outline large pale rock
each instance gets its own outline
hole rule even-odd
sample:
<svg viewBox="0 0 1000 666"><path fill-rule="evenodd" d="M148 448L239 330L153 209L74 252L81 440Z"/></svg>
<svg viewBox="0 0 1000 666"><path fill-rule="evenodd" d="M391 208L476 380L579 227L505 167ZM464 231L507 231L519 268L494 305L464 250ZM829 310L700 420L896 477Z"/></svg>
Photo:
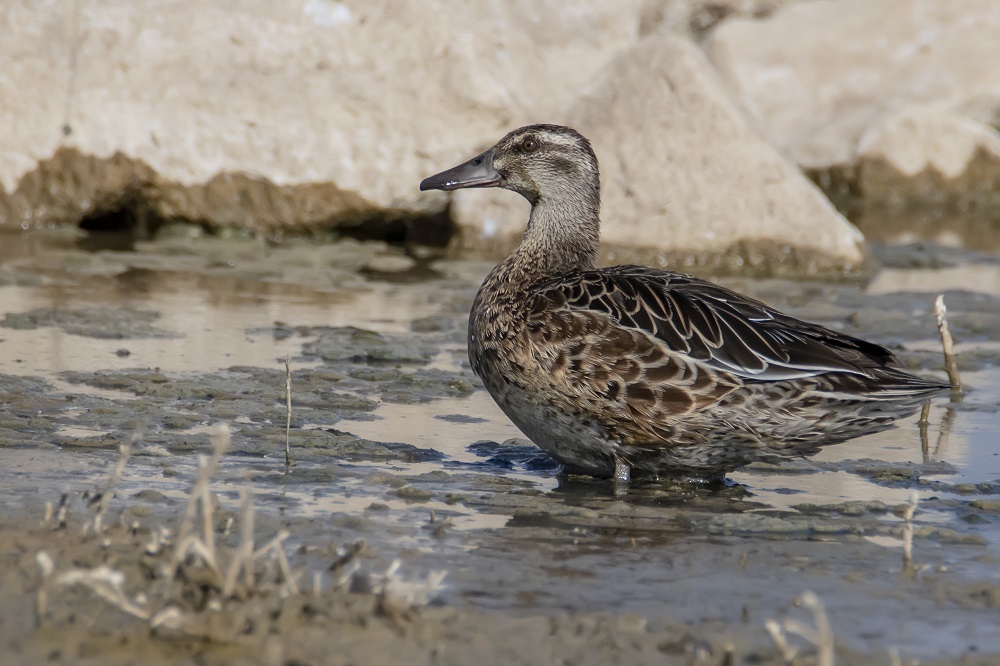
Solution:
<svg viewBox="0 0 1000 666"><path fill-rule="evenodd" d="M888 117L861 138L858 148L859 172L858 181L862 195L869 199L877 197L900 206L924 203L927 198L940 199L945 197L943 181L951 183L949 189L966 201L1000 203L1000 132L942 105L912 106Z"/></svg>
<svg viewBox="0 0 1000 666"><path fill-rule="evenodd" d="M803 0L648 0L643 9L641 20L640 31L643 36L656 32L666 32L699 38L721 21L737 16L760 18L768 16L782 6Z"/></svg>
<svg viewBox="0 0 1000 666"><path fill-rule="evenodd" d="M853 170L855 179L853 190L860 197L853 217L868 236L879 242L910 242L928 240L947 245L961 245L986 250L1000 249L1000 162L1000 134L993 127L977 121L947 105L930 104L909 107L886 118L862 137L858 147L858 164Z"/></svg>
<svg viewBox="0 0 1000 666"><path fill-rule="evenodd" d="M71 221L136 201L156 215L261 229L341 223L376 216L440 211L447 199L418 193L419 180L471 145L523 123L556 115L613 57L637 40L642 1L582 0L568 9L559 4L520 0L490 2L334 0L198 2L194 0L106 1L7 0L0 7L0 225Z"/></svg>
<svg viewBox="0 0 1000 666"><path fill-rule="evenodd" d="M687 38L653 34L611 63L568 113L564 120L591 139L602 165L603 237L608 261L639 260L683 269L694 266L715 269L753 265L769 269L798 271L857 267L864 259L862 236L791 163L781 156L750 128L697 46ZM463 244L475 247L487 242L507 249L518 242L528 213L528 204L509 192L457 191L453 211L463 228ZM476 147L470 147L453 158L470 157Z"/></svg>
<svg viewBox="0 0 1000 666"><path fill-rule="evenodd" d="M608 248L635 258L759 264L780 257L789 268L856 266L861 260L860 239L809 185L750 132L691 42L666 39L666 33L697 32L725 14L768 11L785 0L585 1L573 5L517 0L476 3L312 0L284 3L250 0L206 4L188 0L70 2L10 0L0 10L0 223L25 225L77 220L124 206L159 216L262 230L339 226L442 211L450 198L416 191L419 180L524 123L547 121L577 125L594 138L605 160ZM481 199L459 198L455 206L464 231L459 245L496 255L519 237L527 209L512 211L514 196L498 216Z"/></svg>
<svg viewBox="0 0 1000 666"><path fill-rule="evenodd" d="M773 144L806 168L819 169L856 163L861 136L889 122L892 116L915 104L945 103L954 108L965 108L980 119L1000 116L1000 2L989 0L839 0L786 5L764 21L738 18L723 22L712 34L706 47L712 61L722 73L739 101ZM928 152L944 138L922 133L911 137L928 142L920 151Z"/></svg>

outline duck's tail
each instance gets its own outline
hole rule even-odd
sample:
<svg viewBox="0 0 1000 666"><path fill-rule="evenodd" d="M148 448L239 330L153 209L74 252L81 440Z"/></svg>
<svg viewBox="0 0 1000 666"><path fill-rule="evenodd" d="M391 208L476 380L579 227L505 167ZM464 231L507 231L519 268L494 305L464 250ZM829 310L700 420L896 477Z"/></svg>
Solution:
<svg viewBox="0 0 1000 666"><path fill-rule="evenodd" d="M936 394L953 389L951 385L936 379L925 379L896 368L883 368L875 373L875 381L872 391L887 398L898 397L931 397Z"/></svg>
<svg viewBox="0 0 1000 666"><path fill-rule="evenodd" d="M844 373L830 373L816 378L817 382L815 390L828 396L835 395L845 400L850 399L868 401L897 401L911 403L921 402L951 389L951 385L938 380L919 377L894 367L882 367L869 370L867 375Z"/></svg>

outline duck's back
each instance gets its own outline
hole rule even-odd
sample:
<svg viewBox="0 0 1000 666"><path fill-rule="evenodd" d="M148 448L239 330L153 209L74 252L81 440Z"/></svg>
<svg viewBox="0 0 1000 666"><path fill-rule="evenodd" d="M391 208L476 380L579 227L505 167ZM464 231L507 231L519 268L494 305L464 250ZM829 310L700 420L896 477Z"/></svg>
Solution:
<svg viewBox="0 0 1000 666"><path fill-rule="evenodd" d="M562 322L573 319L606 320L613 328L641 333L661 343L666 351L681 354L715 369L752 381L778 381L834 373L845 373L873 378L872 389L909 387L915 391L937 386L905 373L892 372L882 377L879 372L902 367L895 355L886 348L785 314L759 301L693 276L640 266L619 266L611 268L571 273L538 283L531 292L528 330L552 334Z"/></svg>

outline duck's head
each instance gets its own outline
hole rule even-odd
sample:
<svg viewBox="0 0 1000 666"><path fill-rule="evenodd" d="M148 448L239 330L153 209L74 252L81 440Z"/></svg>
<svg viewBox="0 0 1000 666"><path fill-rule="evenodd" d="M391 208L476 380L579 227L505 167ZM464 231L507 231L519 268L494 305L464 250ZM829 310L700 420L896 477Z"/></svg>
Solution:
<svg viewBox="0 0 1000 666"><path fill-rule="evenodd" d="M599 204L599 179L598 162L589 141L573 129L563 126L538 124L523 127L509 133L491 148L465 163L424 179L419 186L421 190L450 190L481 187L499 187L518 192L534 205L540 201L566 197L584 198L596 208Z"/></svg>

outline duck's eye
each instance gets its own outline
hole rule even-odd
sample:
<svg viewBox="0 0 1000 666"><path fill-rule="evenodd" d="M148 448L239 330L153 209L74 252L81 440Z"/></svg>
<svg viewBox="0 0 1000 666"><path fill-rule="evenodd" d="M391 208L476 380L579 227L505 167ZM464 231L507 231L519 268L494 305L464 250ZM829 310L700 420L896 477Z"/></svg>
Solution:
<svg viewBox="0 0 1000 666"><path fill-rule="evenodd" d="M522 141L520 145L521 149L524 153L533 153L539 148L539 144L538 140L533 137L527 137Z"/></svg>

